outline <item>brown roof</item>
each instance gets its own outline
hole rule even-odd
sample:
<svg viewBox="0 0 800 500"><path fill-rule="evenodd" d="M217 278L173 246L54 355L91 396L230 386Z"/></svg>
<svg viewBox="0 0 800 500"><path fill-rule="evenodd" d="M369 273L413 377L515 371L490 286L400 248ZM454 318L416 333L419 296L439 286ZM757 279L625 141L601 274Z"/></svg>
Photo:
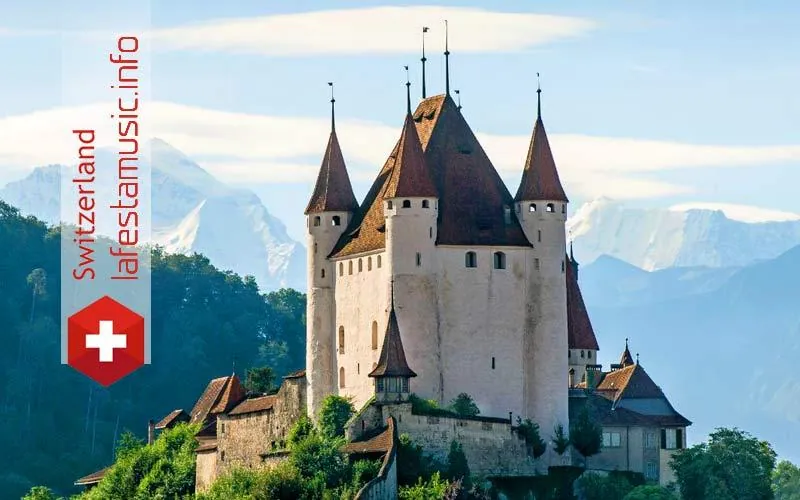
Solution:
<svg viewBox="0 0 800 500"><path fill-rule="evenodd" d="M585 397L574 398L570 396L569 407L570 419L574 419L583 407L587 408L592 419L598 422L603 426L649 426L653 427L674 426L684 426L691 425L690 421L676 412L666 415L655 415L639 413L630 409L616 406L612 402L598 394L590 394Z"/></svg>
<svg viewBox="0 0 800 500"><path fill-rule="evenodd" d="M519 201L528 200L551 200L567 202L568 200L560 181L543 122L539 113L535 124L521 180L515 199Z"/></svg>
<svg viewBox="0 0 800 500"><path fill-rule="evenodd" d="M239 378L235 375L214 379L210 382L201 396L195 404L191 412L191 423L205 422L209 416L226 412L242 400L245 396L245 392L241 385Z"/></svg>
<svg viewBox="0 0 800 500"><path fill-rule="evenodd" d="M272 409L277 398L277 395L267 395L265 396L255 397L246 399L233 408L228 414L228 415L232 416L264 411Z"/></svg>
<svg viewBox="0 0 800 500"><path fill-rule="evenodd" d="M312 196L305 210L305 214L329 211L340 211L347 212L356 210L358 206L352 187L335 130L332 130L329 139Z"/></svg>
<svg viewBox="0 0 800 500"><path fill-rule="evenodd" d="M155 429L159 430L168 428L180 422L184 422L190 419L189 415L182 409L176 409L171 412L155 425Z"/></svg>
<svg viewBox="0 0 800 500"><path fill-rule="evenodd" d="M439 95L425 99L419 105L413 117L435 192L439 199L439 212L437 244L458 245L531 246L517 220L512 196L450 96ZM383 203L400 150L401 141L398 141L351 222L332 252L331 256L340 257L385 248L385 230ZM505 207L512 208L510 223L505 223Z"/></svg>
<svg viewBox="0 0 800 500"><path fill-rule="evenodd" d="M99 483L102 479L110 467L107 467L95 472L94 472L75 481L74 484L78 486L84 486Z"/></svg>
<svg viewBox="0 0 800 500"><path fill-rule="evenodd" d="M438 196L430 177L430 173L426 164L425 158L413 118L409 112L406 116L397 149L397 155L385 193L383 198L412 197L434 197Z"/></svg>
<svg viewBox="0 0 800 500"><path fill-rule="evenodd" d="M396 425L392 416L387 421L387 427L380 431L377 435L358 441L348 443L342 449L343 452L350 454L361 454L384 453L388 452L396 438Z"/></svg>
<svg viewBox="0 0 800 500"><path fill-rule="evenodd" d="M568 345L570 349L584 349L599 350L599 346L581 293L576 274L575 269L573 265L566 265L566 272L567 299Z"/></svg>
<svg viewBox="0 0 800 500"><path fill-rule="evenodd" d="M416 377L416 373L408 366L400 334L399 328L393 302L392 304L385 336L381 352L377 366L369 373L368 377L383 377L387 376L396 377Z"/></svg>
<svg viewBox="0 0 800 500"><path fill-rule="evenodd" d="M646 372L642 366L638 364L633 364L611 372L606 374L603 379L597 387L598 391L606 392L613 400L640 398L666 398L663 392Z"/></svg>
<svg viewBox="0 0 800 500"><path fill-rule="evenodd" d="M213 451L217 449L217 439L200 439L198 446L195 450L195 452L200 452Z"/></svg>

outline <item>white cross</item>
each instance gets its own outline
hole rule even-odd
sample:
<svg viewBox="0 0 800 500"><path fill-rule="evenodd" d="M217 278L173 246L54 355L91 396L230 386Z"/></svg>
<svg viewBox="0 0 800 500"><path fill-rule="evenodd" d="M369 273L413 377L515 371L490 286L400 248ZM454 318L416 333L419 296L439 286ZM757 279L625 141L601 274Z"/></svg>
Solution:
<svg viewBox="0 0 800 500"><path fill-rule="evenodd" d="M86 335L85 343L87 348L94 348L99 349L99 362L113 362L113 350L116 348L126 348L127 342L127 338L126 334L117 334L113 333L113 321L100 320L99 323L99 333Z"/></svg>

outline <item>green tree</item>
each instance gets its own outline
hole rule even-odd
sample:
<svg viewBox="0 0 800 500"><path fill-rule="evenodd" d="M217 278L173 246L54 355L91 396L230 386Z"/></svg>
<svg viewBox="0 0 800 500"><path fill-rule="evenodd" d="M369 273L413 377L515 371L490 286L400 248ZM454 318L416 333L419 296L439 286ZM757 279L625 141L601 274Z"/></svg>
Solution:
<svg viewBox="0 0 800 500"><path fill-rule="evenodd" d="M36 302L36 298L44 294L46 290L47 280L47 274L45 270L41 268L36 268L27 276L26 281L32 291L32 296L29 321L31 324L33 320Z"/></svg>
<svg viewBox="0 0 800 500"><path fill-rule="evenodd" d="M772 482L772 486L775 497L775 500L795 500L800 499L800 469L790 462L783 460L778 463L773 473Z"/></svg>
<svg viewBox="0 0 800 500"><path fill-rule="evenodd" d="M622 500L633 488L629 481L622 476L616 475L604 475L596 473L586 473L578 479L577 484L578 488L582 493L583 500Z"/></svg>
<svg viewBox="0 0 800 500"><path fill-rule="evenodd" d="M287 445L290 449L302 441L315 432L313 422L309 419L307 415L303 414L294 424L287 434Z"/></svg>
<svg viewBox="0 0 800 500"><path fill-rule="evenodd" d="M129 454L136 451L145 446L145 442L130 431L129 430L125 430L118 440L115 449L115 461L123 458Z"/></svg>
<svg viewBox="0 0 800 500"><path fill-rule="evenodd" d="M454 440L451 442L447 460L447 465L445 477L452 481L461 481L463 488L467 490L471 488L470 470L467 459L463 451L461 444Z"/></svg>
<svg viewBox="0 0 800 500"><path fill-rule="evenodd" d="M552 438L552 442L554 451L559 455L563 455L569 447L570 443L569 437L566 434L563 425L559 423L554 430L554 434Z"/></svg>
<svg viewBox="0 0 800 500"><path fill-rule="evenodd" d="M596 454L601 450L602 444L602 427L592 419L587 408L584 406L574 420L570 422L570 444L586 459Z"/></svg>
<svg viewBox="0 0 800 500"><path fill-rule="evenodd" d="M517 417L517 432L522 436L529 448L534 458L538 458L545 453L547 445L545 441L541 437L538 424L529 419L522 420L521 417Z"/></svg>
<svg viewBox="0 0 800 500"><path fill-rule="evenodd" d="M347 459L341 451L344 440L340 438L331 438L314 433L292 447L290 459L290 463L296 468L302 476L308 479L313 478L319 474L324 480L325 485L329 488L335 487L345 482L349 474Z"/></svg>
<svg viewBox="0 0 800 500"><path fill-rule="evenodd" d="M467 417L473 417L480 414L480 410L470 395L466 393L461 393L451 401L449 409L457 415Z"/></svg>
<svg viewBox="0 0 800 500"><path fill-rule="evenodd" d="M655 485L643 485L635 488L626 495L623 500L676 500L675 495L667 489L661 486Z"/></svg>
<svg viewBox="0 0 800 500"><path fill-rule="evenodd" d="M57 497L49 488L42 486L36 486L31 489L21 500L63 500L63 497Z"/></svg>
<svg viewBox="0 0 800 500"><path fill-rule="evenodd" d="M355 412L355 408L349 398L337 395L329 395L323 401L319 415L319 427L321 432L326 436L331 438L344 436L345 425Z"/></svg>
<svg viewBox="0 0 800 500"><path fill-rule="evenodd" d="M425 454L421 446L413 442L408 434L400 434L398 441L399 441L397 453L397 466L398 484L408 486L416 484L419 478L427 480L436 472L442 471L444 466L431 457Z"/></svg>
<svg viewBox="0 0 800 500"><path fill-rule="evenodd" d="M734 498L738 500L768 500L773 498L772 483L776 460L776 454L769 443L759 440L748 433L737 429L719 428L710 434L708 442L699 444L675 454L671 463L680 489L681 497L686 500L704 500L708 498Z"/></svg>
<svg viewBox="0 0 800 500"><path fill-rule="evenodd" d="M398 500L440 500L444 499L449 487L449 482L441 478L439 472L434 472L428 480L419 477L416 483L412 485L401 486L398 490Z"/></svg>
<svg viewBox="0 0 800 500"><path fill-rule="evenodd" d="M274 388L274 384L275 378L273 370L270 367L264 366L262 367L252 368L247 371L245 386L248 392L265 394L271 392Z"/></svg>

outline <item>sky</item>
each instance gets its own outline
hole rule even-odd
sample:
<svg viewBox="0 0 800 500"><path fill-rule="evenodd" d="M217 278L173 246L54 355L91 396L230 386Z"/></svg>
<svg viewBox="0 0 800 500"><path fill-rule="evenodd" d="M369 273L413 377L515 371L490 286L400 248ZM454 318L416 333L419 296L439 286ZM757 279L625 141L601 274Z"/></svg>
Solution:
<svg viewBox="0 0 800 500"><path fill-rule="evenodd" d="M20 178L36 165L71 162L74 146L69 130L107 113L109 70L102 58L114 40L110 34L132 29L147 39L147 99L140 118L148 132L169 142L226 183L254 190L297 240L303 240L303 209L312 188L329 132L329 81L335 82L337 131L358 198L362 198L398 137L405 111L405 65L409 65L414 101L420 97L421 28L426 25L428 95L444 92L444 19L449 20L451 87L459 90L464 114L513 194L516 189L536 112L537 72L541 74L543 116L572 211L585 201L604 196L643 206L719 206L757 218L790 218L799 213L800 117L800 63L800 33L795 29L800 6L791 2L652 1L406 2L303 2L223 1L118 2L33 0L0 4L0 184Z"/></svg>

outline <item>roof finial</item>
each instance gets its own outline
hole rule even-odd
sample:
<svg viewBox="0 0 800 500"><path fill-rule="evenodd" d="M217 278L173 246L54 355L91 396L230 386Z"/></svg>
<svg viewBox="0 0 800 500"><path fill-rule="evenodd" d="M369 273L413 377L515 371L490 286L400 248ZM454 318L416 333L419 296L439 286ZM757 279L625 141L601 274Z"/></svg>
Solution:
<svg viewBox="0 0 800 500"><path fill-rule="evenodd" d="M573 240L570 231L570 259L574 264L575 260L573 250Z"/></svg>
<svg viewBox="0 0 800 500"><path fill-rule="evenodd" d="M232 375L235 375L236 356L234 354L232 364Z"/></svg>
<svg viewBox="0 0 800 500"><path fill-rule="evenodd" d="M639 354L637 351L636 356L636 363L638 366L639 362Z"/></svg>
<svg viewBox="0 0 800 500"><path fill-rule="evenodd" d="M460 90L457 89L453 91L457 96L457 109L460 110L462 109L460 98Z"/></svg>
<svg viewBox="0 0 800 500"><path fill-rule="evenodd" d="M626 349L628 349L629 341L630 340L626 337L625 341Z"/></svg>
<svg viewBox="0 0 800 500"><path fill-rule="evenodd" d="M429 28L424 26L422 29L422 56L421 60L422 64L422 98L425 99L426 97L426 80L425 65L426 61L425 50L425 35Z"/></svg>
<svg viewBox="0 0 800 500"><path fill-rule="evenodd" d="M537 117L541 119L541 87L539 78L540 76L539 72L537 72Z"/></svg>
<svg viewBox="0 0 800 500"><path fill-rule="evenodd" d="M411 83L410 85L409 68L406 64L404 67L406 71L407 79L406 85L407 89L407 113L411 115L411 108L410 89Z"/></svg>
<svg viewBox="0 0 800 500"><path fill-rule="evenodd" d="M394 276L392 275L390 279L390 311L395 309L394 308Z"/></svg>
<svg viewBox="0 0 800 500"><path fill-rule="evenodd" d="M444 56L445 54L446 72L446 95L450 94L449 69L449 37L448 22L449 21L445 20L445 49Z"/></svg>
<svg viewBox="0 0 800 500"><path fill-rule="evenodd" d="M331 106L331 130L335 132L335 101L333 91L333 82L328 82L329 87L330 85L331 91L331 100L330 98Z"/></svg>

